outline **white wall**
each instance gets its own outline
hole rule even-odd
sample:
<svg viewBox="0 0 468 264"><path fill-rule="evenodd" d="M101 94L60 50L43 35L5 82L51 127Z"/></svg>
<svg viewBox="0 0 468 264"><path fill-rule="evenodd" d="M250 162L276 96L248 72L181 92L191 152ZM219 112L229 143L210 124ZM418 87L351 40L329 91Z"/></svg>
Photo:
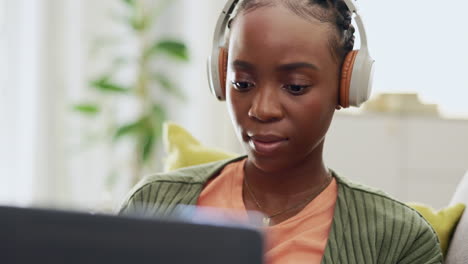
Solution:
<svg viewBox="0 0 468 264"><path fill-rule="evenodd" d="M458 182L468 169L468 120L446 119L431 117L365 114L359 115L337 114L333 123L326 141L325 156L328 165L344 176L356 181L382 189L388 193L403 201L413 201L426 203L435 207L446 206L449 202Z"/></svg>
<svg viewBox="0 0 468 264"><path fill-rule="evenodd" d="M36 44L39 38L40 18L36 11L40 6L38 1L17 0L19 1L7 0L0 3L2 12L0 16L0 73L0 203L23 205L29 203L33 198L33 184L34 174L37 167L37 161L35 153L37 146L36 130L39 124L36 116L38 104L35 98L38 94L36 86L39 81L38 54L39 47L30 43Z"/></svg>

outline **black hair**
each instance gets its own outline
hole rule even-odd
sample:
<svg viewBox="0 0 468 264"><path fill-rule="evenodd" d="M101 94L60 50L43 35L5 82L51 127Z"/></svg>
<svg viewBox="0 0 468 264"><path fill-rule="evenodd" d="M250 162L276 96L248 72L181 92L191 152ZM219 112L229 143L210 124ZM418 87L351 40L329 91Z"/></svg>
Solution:
<svg viewBox="0 0 468 264"><path fill-rule="evenodd" d="M282 4L297 15L306 19L313 19L318 20L323 23L330 23L333 27L335 31L335 34L330 34L330 45L332 53L338 63L342 63L345 57L353 48L355 39L354 34L355 30L353 25L351 24L352 14L343 0L245 0L241 1L236 9L232 22L238 14L251 12L259 8Z"/></svg>

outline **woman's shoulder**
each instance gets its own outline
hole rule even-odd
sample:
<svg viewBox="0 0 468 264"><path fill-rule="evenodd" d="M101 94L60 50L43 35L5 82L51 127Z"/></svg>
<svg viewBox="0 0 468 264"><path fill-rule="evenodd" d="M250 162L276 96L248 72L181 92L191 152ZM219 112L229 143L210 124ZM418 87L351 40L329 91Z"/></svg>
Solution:
<svg viewBox="0 0 468 264"><path fill-rule="evenodd" d="M339 193L343 196L343 200L350 208L357 207L362 207L356 210L363 210L368 213L372 213L376 217L383 217L389 220L406 222L409 219L414 218L426 222L424 218L414 209L403 202L396 199L379 189L355 182L341 176L335 174L339 187Z"/></svg>
<svg viewBox="0 0 468 264"><path fill-rule="evenodd" d="M220 172L225 166L242 158L242 157L232 159L224 160L183 168L168 172L157 173L152 175L146 176L133 187L124 200L118 214L133 213L138 210L138 213L146 213L146 207L156 205L159 207L163 206L174 206L176 201L180 204L193 204L207 181L212 177Z"/></svg>
<svg viewBox="0 0 468 264"><path fill-rule="evenodd" d="M197 165L188 167L180 168L176 170L165 172L158 173L146 176L133 188L133 191L139 190L149 185L157 185L162 183L185 184L204 184L212 177L218 173L227 165L233 162L237 161L244 157L236 157L238 158L216 161Z"/></svg>
<svg viewBox="0 0 468 264"><path fill-rule="evenodd" d="M362 240L367 240L371 248L381 257L385 255L385 259L390 258L395 260L399 263L438 263L441 259L441 255L439 243L436 233L428 222L415 210L404 203L393 198L381 190L357 183L343 177L336 175L339 188L337 204L339 214L342 220L346 219L347 223L343 223L341 227L351 233L360 232L353 235L358 237ZM424 259L430 262L418 262ZM410 259L419 260L414 262L407 262L412 260Z"/></svg>

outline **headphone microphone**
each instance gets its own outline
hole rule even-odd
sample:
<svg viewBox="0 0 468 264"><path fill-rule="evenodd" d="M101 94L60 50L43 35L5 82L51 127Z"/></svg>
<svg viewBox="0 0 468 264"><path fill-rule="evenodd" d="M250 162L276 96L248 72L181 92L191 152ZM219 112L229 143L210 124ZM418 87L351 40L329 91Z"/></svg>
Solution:
<svg viewBox="0 0 468 264"><path fill-rule="evenodd" d="M357 26L361 42L361 46L359 50L352 50L346 56L341 71L339 98L339 105L345 109L351 106L358 107L368 100L371 94L375 60L370 56L368 46L366 32L362 18L358 12L357 4L355 0L343 0L352 14L354 14L354 20ZM222 46L231 16L240 0L228 0L223 10L218 19L215 30L211 55L208 59L208 78L211 91L219 101L224 101L226 97L226 82L228 53L226 49Z"/></svg>

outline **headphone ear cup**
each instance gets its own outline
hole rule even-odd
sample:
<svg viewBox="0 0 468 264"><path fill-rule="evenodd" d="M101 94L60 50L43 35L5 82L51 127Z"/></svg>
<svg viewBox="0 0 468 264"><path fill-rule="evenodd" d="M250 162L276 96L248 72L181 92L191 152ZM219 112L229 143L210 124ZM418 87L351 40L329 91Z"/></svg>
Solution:
<svg viewBox="0 0 468 264"><path fill-rule="evenodd" d="M350 105L349 99L350 93L350 89L352 89L351 84L353 69L357 54L358 54L359 50L351 50L346 56L343 63L341 71L340 87L339 96L339 105L344 108L348 108Z"/></svg>
<svg viewBox="0 0 468 264"><path fill-rule="evenodd" d="M218 65L220 81L220 86L223 93L223 98L226 98L226 86L227 72L227 68L228 54L227 49L226 49L222 47L222 48L219 49L219 58Z"/></svg>

